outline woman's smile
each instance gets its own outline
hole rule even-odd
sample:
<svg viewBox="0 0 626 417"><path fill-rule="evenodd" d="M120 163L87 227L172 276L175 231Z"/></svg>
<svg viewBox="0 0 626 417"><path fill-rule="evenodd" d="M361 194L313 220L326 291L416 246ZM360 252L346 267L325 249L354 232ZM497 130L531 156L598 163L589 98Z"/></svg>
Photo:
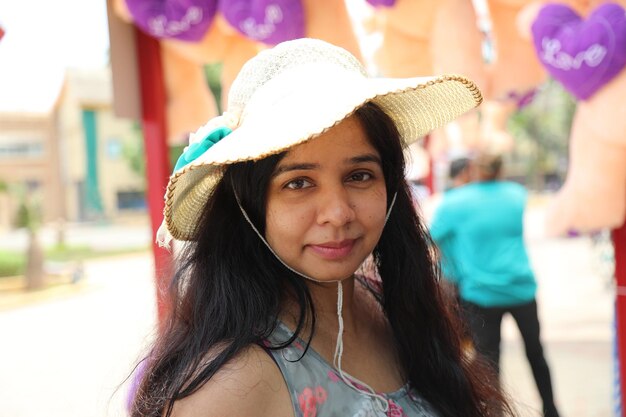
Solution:
<svg viewBox="0 0 626 417"><path fill-rule="evenodd" d="M332 241L319 244L312 244L305 246L311 249L315 254L326 260L340 260L348 256L352 251L358 239L348 239L340 241Z"/></svg>

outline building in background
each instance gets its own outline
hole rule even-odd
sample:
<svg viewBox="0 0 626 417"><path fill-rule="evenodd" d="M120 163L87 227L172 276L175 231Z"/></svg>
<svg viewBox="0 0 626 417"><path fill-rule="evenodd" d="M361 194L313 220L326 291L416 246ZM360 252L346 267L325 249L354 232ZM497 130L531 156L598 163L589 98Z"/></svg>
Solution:
<svg viewBox="0 0 626 417"><path fill-rule="evenodd" d="M47 113L0 113L0 180L14 190L20 188L41 202L41 212L44 223L61 219L69 222L100 220L114 220L129 215L145 215L144 176L136 162L141 159L142 139L141 132L134 122L114 117L112 106L112 92L110 69L69 70L58 96ZM9 227L19 204L14 194L9 200L4 192L5 197L0 197L0 229ZM131 165L134 157L135 167Z"/></svg>
<svg viewBox="0 0 626 417"><path fill-rule="evenodd" d="M19 200L27 194L35 196L43 203L45 220L61 217L65 211L65 200L59 197L63 192L58 146L59 141L56 135L55 122L53 113L0 113L0 181L10 188L3 192L0 198L0 228L5 229L9 227L13 221L19 205ZM8 190L14 191L10 197Z"/></svg>

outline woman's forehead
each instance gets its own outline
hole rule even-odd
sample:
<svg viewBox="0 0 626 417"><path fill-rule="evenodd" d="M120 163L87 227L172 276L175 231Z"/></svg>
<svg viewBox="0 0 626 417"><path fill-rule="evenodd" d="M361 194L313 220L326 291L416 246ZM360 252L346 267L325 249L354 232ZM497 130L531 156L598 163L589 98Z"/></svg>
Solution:
<svg viewBox="0 0 626 417"><path fill-rule="evenodd" d="M356 156L368 153L373 154L380 158L378 151L372 145L362 124L356 116L351 116L317 137L299 145L295 146L286 153L280 164L290 163L310 160L319 162L329 160L337 161L346 160L350 160Z"/></svg>

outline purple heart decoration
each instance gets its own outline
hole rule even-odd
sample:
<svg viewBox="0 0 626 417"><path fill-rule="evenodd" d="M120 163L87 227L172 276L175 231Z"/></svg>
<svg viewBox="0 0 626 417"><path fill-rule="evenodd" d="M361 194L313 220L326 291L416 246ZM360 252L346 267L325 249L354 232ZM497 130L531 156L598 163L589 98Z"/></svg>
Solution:
<svg viewBox="0 0 626 417"><path fill-rule="evenodd" d="M583 100L587 99L619 73L626 64L626 12L622 6L612 3L607 3L598 7L584 20L574 11L567 6L559 4L550 4L542 8L532 26L533 42L538 57L551 76L558 81L577 98Z"/></svg>
<svg viewBox="0 0 626 417"><path fill-rule="evenodd" d="M301 0L235 0L225 1L221 0L219 6L219 10L230 24L248 38L272 45L285 41L305 37L305 29L304 12Z"/></svg>
<svg viewBox="0 0 626 417"><path fill-rule="evenodd" d="M396 0L366 0L368 1L366 2L375 7L392 7L396 4Z"/></svg>
<svg viewBox="0 0 626 417"><path fill-rule="evenodd" d="M210 26L217 10L217 0L126 0L126 4L135 24L145 32L156 38L171 38L186 41L197 41L202 38Z"/></svg>

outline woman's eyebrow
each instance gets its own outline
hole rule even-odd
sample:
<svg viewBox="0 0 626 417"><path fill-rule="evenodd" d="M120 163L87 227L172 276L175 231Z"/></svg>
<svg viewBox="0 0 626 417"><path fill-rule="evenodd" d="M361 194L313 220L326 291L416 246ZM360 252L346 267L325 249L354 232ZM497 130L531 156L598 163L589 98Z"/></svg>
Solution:
<svg viewBox="0 0 626 417"><path fill-rule="evenodd" d="M300 170L312 170L317 169L321 166L319 164L311 163L296 163L292 164L285 164L278 167L276 169L272 174L272 178L286 172Z"/></svg>
<svg viewBox="0 0 626 417"><path fill-rule="evenodd" d="M357 164L367 162L371 162L376 163L380 165L382 164L380 157L374 154L370 153L362 155L361 155L350 158L346 160L346 163L351 164Z"/></svg>
<svg viewBox="0 0 626 417"><path fill-rule="evenodd" d="M292 171L301 170L314 170L320 168L320 164L314 163L294 163L292 164L288 164L280 165L272 174L272 178L277 176L283 173ZM373 154L365 154L352 157L345 160L345 163L348 164L353 165L366 162L372 162L381 165L381 160L377 155Z"/></svg>

